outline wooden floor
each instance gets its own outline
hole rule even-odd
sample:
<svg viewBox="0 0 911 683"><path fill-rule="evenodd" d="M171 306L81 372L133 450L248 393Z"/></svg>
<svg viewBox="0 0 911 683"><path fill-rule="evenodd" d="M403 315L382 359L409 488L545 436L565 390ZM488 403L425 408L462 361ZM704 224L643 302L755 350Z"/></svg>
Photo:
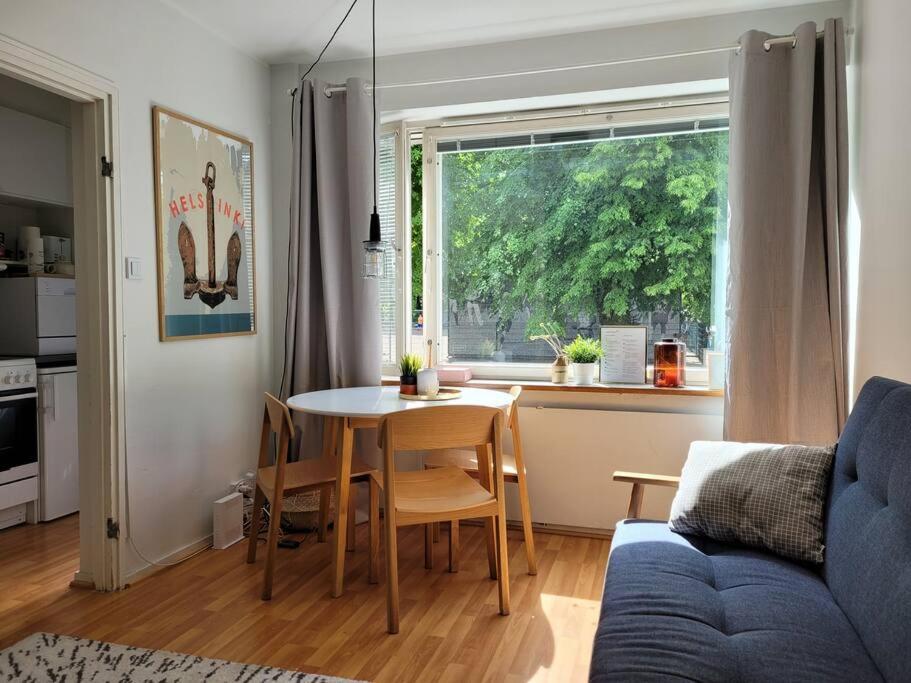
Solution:
<svg viewBox="0 0 911 683"><path fill-rule="evenodd" d="M536 535L540 574L527 576L521 533L509 532L512 612L507 618L497 615L497 583L488 577L481 527L462 526L462 570L454 575L446 571L446 531L437 546L434 570L424 570L420 527L400 529L401 632L393 637L385 633L385 584L366 584L366 525L359 526L357 551L348 555L345 596L334 600L329 595L330 546L308 536L299 550L280 550L272 602L261 602L262 552L255 566L244 563L245 543L223 551L210 550L178 566L160 572L119 593L107 594L67 587L78 564L78 519L75 515L55 522L0 531L0 650L35 631L44 631L371 681L585 681L610 541L548 534Z"/></svg>

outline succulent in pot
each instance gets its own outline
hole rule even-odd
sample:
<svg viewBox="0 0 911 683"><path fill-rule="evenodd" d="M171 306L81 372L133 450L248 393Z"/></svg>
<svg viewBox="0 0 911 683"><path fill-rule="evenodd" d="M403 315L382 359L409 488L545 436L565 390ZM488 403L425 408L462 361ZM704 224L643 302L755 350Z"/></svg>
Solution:
<svg viewBox="0 0 911 683"><path fill-rule="evenodd" d="M596 338L584 338L579 335L572 341L562 349L573 365L573 373L577 385L593 385L595 371L597 364L603 353L600 343Z"/></svg>
<svg viewBox="0 0 911 683"><path fill-rule="evenodd" d="M400 393L407 395L417 395L417 375L423 364L420 355L409 353L403 355L400 361Z"/></svg>

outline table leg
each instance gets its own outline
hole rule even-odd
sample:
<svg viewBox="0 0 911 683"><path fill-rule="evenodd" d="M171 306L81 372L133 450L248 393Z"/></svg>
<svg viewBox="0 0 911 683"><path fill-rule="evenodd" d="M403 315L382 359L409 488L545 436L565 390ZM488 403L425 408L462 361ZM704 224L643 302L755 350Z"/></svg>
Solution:
<svg viewBox="0 0 911 683"><path fill-rule="evenodd" d="M323 420L323 440L321 457L325 459L337 456L338 444L337 430L339 420L326 416ZM323 543L327 540L331 491L331 485L320 487L318 542Z"/></svg>
<svg viewBox="0 0 911 683"><path fill-rule="evenodd" d="M489 568L489 574L491 579L497 579L497 547L495 526L493 517L485 517L484 522ZM484 445L476 448L479 476L479 481L483 487L490 491L493 491L491 475L491 462L489 446Z"/></svg>
<svg viewBox="0 0 911 683"><path fill-rule="evenodd" d="M350 420L346 418L341 418L341 448L337 458L338 468L336 484L336 510L335 531L333 535L333 545L332 568L333 578L332 597L340 597L343 591L343 586L347 530L353 443L353 431Z"/></svg>

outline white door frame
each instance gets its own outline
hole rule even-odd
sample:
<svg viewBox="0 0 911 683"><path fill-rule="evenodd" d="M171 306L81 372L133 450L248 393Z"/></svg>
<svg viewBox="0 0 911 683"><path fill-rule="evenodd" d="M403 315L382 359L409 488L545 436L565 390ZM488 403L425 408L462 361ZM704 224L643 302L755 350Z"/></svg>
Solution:
<svg viewBox="0 0 911 683"><path fill-rule="evenodd" d="M93 586L99 590L115 590L122 587L120 538L108 538L108 519L116 525L124 516L124 360L122 326L122 279L119 152L118 89L111 81L0 34L0 72L73 100L73 165L76 236L74 243L77 283L77 333L80 477L80 567L74 578L74 584ZM101 176L101 156L115 163L113 177Z"/></svg>

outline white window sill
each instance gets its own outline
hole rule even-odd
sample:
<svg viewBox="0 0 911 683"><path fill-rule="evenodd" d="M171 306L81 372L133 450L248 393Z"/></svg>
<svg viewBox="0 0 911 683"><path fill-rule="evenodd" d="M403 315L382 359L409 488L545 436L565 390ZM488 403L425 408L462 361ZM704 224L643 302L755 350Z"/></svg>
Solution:
<svg viewBox="0 0 911 683"><path fill-rule="evenodd" d="M578 385L573 383L557 384L544 380L512 379L481 379L475 378L465 382L442 382L447 386L466 386L495 389L508 389L519 384L526 391L577 392L611 394L635 394L655 396L682 396L706 398L711 397L722 397L725 393L720 389L711 389L707 386L688 386L673 388L658 388L648 384L607 384L597 383L590 385ZM400 383L396 376L383 376L382 384L388 386L395 386Z"/></svg>

